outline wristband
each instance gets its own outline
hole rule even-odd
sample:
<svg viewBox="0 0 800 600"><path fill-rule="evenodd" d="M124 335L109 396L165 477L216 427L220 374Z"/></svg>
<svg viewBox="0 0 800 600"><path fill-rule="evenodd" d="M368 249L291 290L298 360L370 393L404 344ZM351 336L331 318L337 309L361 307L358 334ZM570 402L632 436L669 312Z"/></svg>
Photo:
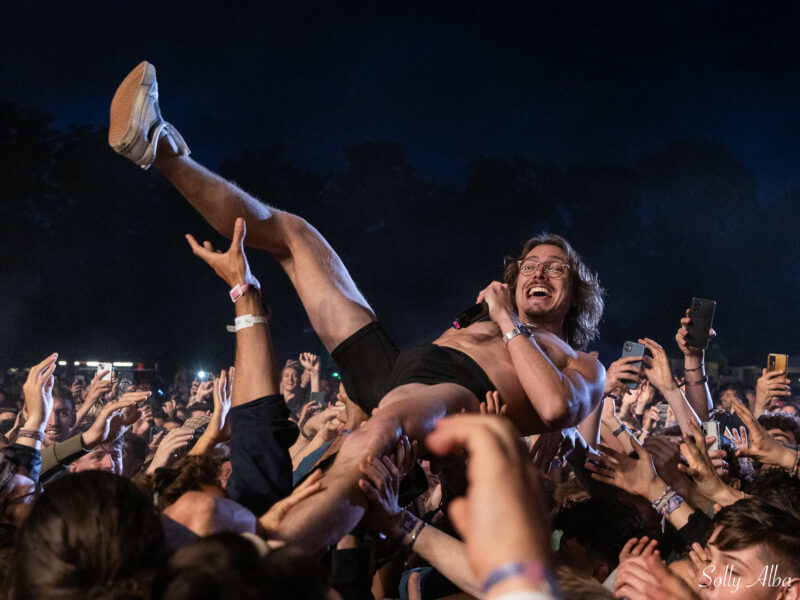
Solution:
<svg viewBox="0 0 800 600"><path fill-rule="evenodd" d="M613 435L615 437L616 437L624 431L626 431L630 432L630 431L625 424L621 424L618 428L614 430Z"/></svg>
<svg viewBox="0 0 800 600"><path fill-rule="evenodd" d="M229 295L232 301L232 302L236 303L242 296L252 289L258 290L258 287L254 285L244 283L246 284L237 284L229 291Z"/></svg>
<svg viewBox="0 0 800 600"><path fill-rule="evenodd" d="M690 386L697 386L706 384L708 382L708 378L709 377L705 376L701 378L701 379L693 381L684 380L685 385Z"/></svg>
<svg viewBox="0 0 800 600"><path fill-rule="evenodd" d="M800 471L800 451L797 451L794 463L790 473L792 477L793 477L797 478Z"/></svg>
<svg viewBox="0 0 800 600"><path fill-rule="evenodd" d="M703 368L702 364L700 367L694 368L685 368L684 366L684 371L687 372L702 370Z"/></svg>
<svg viewBox="0 0 800 600"><path fill-rule="evenodd" d="M310 441L313 439L313 436L311 436L304 431L304 428L298 428L299 430L300 435L307 440Z"/></svg>
<svg viewBox="0 0 800 600"><path fill-rule="evenodd" d="M514 577L522 577L534 583L547 583L550 587L551 591L556 591L558 587L549 569L545 564L538 562L514 562L499 567L490 573L482 587L482 592L485 597L491 588L502 582Z"/></svg>
<svg viewBox="0 0 800 600"><path fill-rule="evenodd" d="M249 328L256 324L267 324L268 320L267 317L256 317L251 314L246 314L235 318L235 325L231 326L231 325L226 326L226 329L230 332L236 332L242 329Z"/></svg>
<svg viewBox="0 0 800 600"><path fill-rule="evenodd" d="M409 552L412 551L414 545L419 535L424 528L428 524L423 520L419 520L414 529L411 535L411 538L407 548Z"/></svg>
<svg viewBox="0 0 800 600"><path fill-rule="evenodd" d="M31 438L40 442L44 442L44 432L40 430L32 430L20 429L18 432L17 437L22 437Z"/></svg>

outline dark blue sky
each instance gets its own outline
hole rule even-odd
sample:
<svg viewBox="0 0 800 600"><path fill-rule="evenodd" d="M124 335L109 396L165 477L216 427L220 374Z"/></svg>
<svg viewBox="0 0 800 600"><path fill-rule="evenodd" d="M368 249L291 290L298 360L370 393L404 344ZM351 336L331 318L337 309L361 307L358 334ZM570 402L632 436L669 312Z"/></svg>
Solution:
<svg viewBox="0 0 800 600"><path fill-rule="evenodd" d="M428 182L464 185L471 158L519 155L552 160L562 167L588 162L604 165L628 165L647 172L648 181L665 182L673 173L669 149L651 165L645 156L662 151L671 140L720 144L739 163L707 179L673 181L643 194L643 222L659 219L654 248L626 248L626 215L590 233L566 232L598 269L609 294L606 322L614 352L632 314L644 324L652 307L634 282L643 269L655 272L664 247L687 272L665 273L672 302L663 314L676 315L692 295L728 294L740 271L748 294L721 296L719 311L742 348L752 339L752 356L793 349L778 346L787 338L800 339L800 326L784 330L784 323L794 322L794 295L772 288L800 289L790 250L783 259L780 276L764 267L774 263L737 246L738 239L723 239L726 231L753 232L765 241L770 227L748 227L780 215L773 242L777 252L798 247L795 223L800 223L800 207L787 202L775 213L772 202L800 184L800 81L799 4L795 2L454 2L198 3L181 0L165 2L49 1L5 3L0 14L0 97L51 114L58 129L81 123L105 128L110 100L121 78L144 58L157 65L163 115L184 133L196 159L212 167L246 149L282 146L289 161L321 175L346 171L346 147L368 140L399 142L417 176ZM466 282L456 300L452 289L430 296L438 312L453 314L497 270L502 255L533 227L549 227L514 205L484 228L500 239L482 262L468 265L480 280ZM386 206L374 201L375 221L385 228L377 234L383 248L399 249L380 260L396 260L398 273L431 263L449 268L423 243L403 252L407 240L389 239L422 215L412 206L399 206L400 228L382 218ZM391 293L374 271L380 264L360 264L373 304L390 306L415 284L412 273ZM612 177L587 193L587 208L605 205L615 189ZM693 281L692 264L703 263L720 280ZM673 250L669 240L677 227L693 242ZM749 171L754 175L762 214L754 214L753 206ZM425 333L447 321L436 314L421 326ZM365 206L342 206L341 215L352 220ZM15 339L23 339L23 325L8 313ZM452 248L472 241L445 231ZM681 174L708 165L683 162ZM152 315L166 314L172 308L153 304ZM753 318L752 299L761 300L760 314ZM367 255L358 247L343 249L343 254ZM672 205L681 201L685 212L676 215ZM689 151L673 156L701 158ZM422 335L406 327L408 337Z"/></svg>
<svg viewBox="0 0 800 600"><path fill-rule="evenodd" d="M730 148L745 166L754 170L762 198L771 200L798 181L800 122L800 46L797 42L798 4L790 2L677 2L345 3L277 3L113 2L91 0L79 2L19 2L2 8L2 96L53 114L57 125L105 123L109 100L120 78L143 57L157 65L165 115L180 128L189 131L197 159L212 163L243 148L283 143L289 156L305 166L334 170L344 163L343 147L366 138L401 142L417 174L435 181L459 181L471 156L518 153L551 158L564 165L579 161L628 162L672 139L713 140Z"/></svg>

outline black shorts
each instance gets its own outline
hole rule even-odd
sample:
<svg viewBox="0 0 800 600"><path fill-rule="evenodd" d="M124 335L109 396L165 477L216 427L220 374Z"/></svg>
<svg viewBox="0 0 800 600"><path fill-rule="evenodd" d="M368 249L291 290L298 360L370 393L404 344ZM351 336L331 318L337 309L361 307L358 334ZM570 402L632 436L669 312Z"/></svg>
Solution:
<svg viewBox="0 0 800 600"><path fill-rule="evenodd" d="M417 346L400 351L378 322L372 322L353 334L334 349L332 355L340 369L343 383L350 398L369 415L389 391L407 383L419 383L430 385L441 383L455 383L470 390L482 402L487 392L496 389L481 367L470 357L457 349L431 344Z"/></svg>

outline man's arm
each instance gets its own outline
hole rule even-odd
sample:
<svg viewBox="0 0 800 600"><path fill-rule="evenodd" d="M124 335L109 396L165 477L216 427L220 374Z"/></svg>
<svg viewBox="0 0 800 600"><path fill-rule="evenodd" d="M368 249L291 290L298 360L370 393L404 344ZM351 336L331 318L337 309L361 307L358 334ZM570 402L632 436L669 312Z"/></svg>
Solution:
<svg viewBox="0 0 800 600"><path fill-rule="evenodd" d="M686 341L688 331L687 327L690 322L690 309L687 309L685 317L681 319L681 326L676 334L676 341L684 356L684 362L686 399L693 410L702 421L707 421L713 405L705 371L704 357L706 349L689 346ZM713 329L709 331L709 341L717 336Z"/></svg>
<svg viewBox="0 0 800 600"><path fill-rule="evenodd" d="M230 248L224 253L215 252L210 243L205 241L202 246L190 235L186 236L193 252L207 263L231 287L247 285L247 291L239 296L235 303L235 312L237 317L235 375L229 419L231 424L231 458L233 469L227 488L230 497L257 514L265 512L273 503L289 494L292 488L292 467L288 449L297 437L297 428L287 420L289 415L283 398L279 393L278 371L266 315L261 300L259 283L250 271L244 249L246 230L244 219L236 220Z"/></svg>
<svg viewBox="0 0 800 600"><path fill-rule="evenodd" d="M515 371L526 394L547 430L559 429L578 425L601 400L605 383L605 369L597 360L587 354L576 352L565 345L566 363L560 370L547 355L533 336L529 337L519 335L506 342ZM489 316L502 332L508 332L517 326L518 320L512 311L508 285L493 281L478 297L478 302L485 300L489 307Z"/></svg>

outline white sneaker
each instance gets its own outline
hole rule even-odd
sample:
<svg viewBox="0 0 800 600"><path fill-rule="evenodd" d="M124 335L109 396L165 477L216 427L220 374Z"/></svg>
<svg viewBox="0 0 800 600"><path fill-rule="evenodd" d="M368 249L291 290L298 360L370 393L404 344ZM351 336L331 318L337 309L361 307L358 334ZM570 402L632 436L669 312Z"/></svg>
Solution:
<svg viewBox="0 0 800 600"><path fill-rule="evenodd" d="M190 154L190 150L179 132L162 118L158 104L158 90L154 65L144 61L132 70L119 86L112 100L110 110L109 143L114 151L128 158L146 170L155 159L159 139L164 135L169 136L179 156Z"/></svg>

